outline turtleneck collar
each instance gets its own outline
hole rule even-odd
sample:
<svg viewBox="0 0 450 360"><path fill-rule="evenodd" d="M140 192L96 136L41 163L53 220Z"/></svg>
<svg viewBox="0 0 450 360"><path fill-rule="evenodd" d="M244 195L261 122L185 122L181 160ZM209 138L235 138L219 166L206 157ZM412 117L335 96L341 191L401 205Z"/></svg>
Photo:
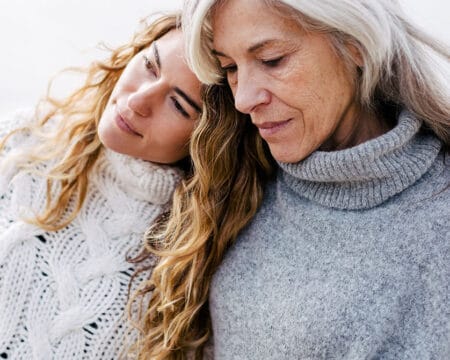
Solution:
<svg viewBox="0 0 450 360"><path fill-rule="evenodd" d="M307 158L297 163L278 163L282 170L282 179L295 191L305 197L322 205L335 208L352 210L369 208L379 205L392 196L404 190L420 178L431 166L437 157L442 145L440 141L432 135L418 134L422 123L407 111L403 111L399 117L396 127L381 136L351 148L339 151L330 152L316 151Z"/></svg>
<svg viewBox="0 0 450 360"><path fill-rule="evenodd" d="M175 188L183 176L183 171L176 167L167 165L157 164L121 154L105 148L100 155L96 163L96 171L92 171L94 176L107 177L116 180L124 192L138 199L159 205L163 205L170 201L172 195Z"/></svg>

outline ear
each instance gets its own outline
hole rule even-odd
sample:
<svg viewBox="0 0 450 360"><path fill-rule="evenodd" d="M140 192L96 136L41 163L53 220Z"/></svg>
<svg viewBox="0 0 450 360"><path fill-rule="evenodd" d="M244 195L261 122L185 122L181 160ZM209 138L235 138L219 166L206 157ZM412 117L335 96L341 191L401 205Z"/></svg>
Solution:
<svg viewBox="0 0 450 360"><path fill-rule="evenodd" d="M352 59L356 65L360 68L364 67L364 63L362 55L360 51L356 45L352 43L348 42L345 46L346 46Z"/></svg>

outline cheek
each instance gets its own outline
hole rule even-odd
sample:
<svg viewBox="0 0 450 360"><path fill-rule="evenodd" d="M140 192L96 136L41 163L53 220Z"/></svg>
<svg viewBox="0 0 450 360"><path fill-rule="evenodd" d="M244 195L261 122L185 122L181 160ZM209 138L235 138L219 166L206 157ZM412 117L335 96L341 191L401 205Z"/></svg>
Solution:
<svg viewBox="0 0 450 360"><path fill-rule="evenodd" d="M320 108L323 104L326 98L327 94L323 92L322 85L327 82L321 71L317 70L315 65L309 66L294 60L284 72L278 76L274 84L273 93L289 106L301 112L311 110L311 108Z"/></svg>
<svg viewBox="0 0 450 360"><path fill-rule="evenodd" d="M111 127L113 120L113 108L109 103L105 108L99 120L97 131L101 139L107 135Z"/></svg>
<svg viewBox="0 0 450 360"><path fill-rule="evenodd" d="M353 83L348 75L340 67L335 64L331 64L322 71L311 72L307 79L303 79L303 84L299 78L298 81L301 102L304 106L305 121L307 126L314 125L315 128L320 129L328 128L333 125L331 123L339 119L347 106L354 98L354 88Z"/></svg>
<svg viewBox="0 0 450 360"><path fill-rule="evenodd" d="M328 65L329 72L324 73L324 77L323 81L327 86L328 93L330 97L330 101L337 104L341 103L345 103L355 98L356 88L356 69L354 73L352 69L349 69L340 59L336 59Z"/></svg>
<svg viewBox="0 0 450 360"><path fill-rule="evenodd" d="M192 124L191 126L189 123L189 125L180 130L179 139L180 144L183 144L189 146L190 138L191 140L192 133L194 129L194 125Z"/></svg>
<svg viewBox="0 0 450 360"><path fill-rule="evenodd" d="M189 124L185 124L179 125L175 126L170 126L166 125L159 129L158 133L160 134L160 146L162 149L166 148L171 151L182 151L189 148L189 143L190 139L193 129L193 125ZM184 121L186 120L182 120L176 119L177 122ZM185 121L188 122L188 120Z"/></svg>
<svg viewBox="0 0 450 360"><path fill-rule="evenodd" d="M187 131L183 131L173 135L169 140L168 138L168 143L171 143L174 148L181 149L188 147L191 133Z"/></svg>
<svg viewBox="0 0 450 360"><path fill-rule="evenodd" d="M109 97L107 104L107 106L110 106L116 104L118 97L126 91L123 88L121 80L120 82L121 77L116 83Z"/></svg>
<svg viewBox="0 0 450 360"><path fill-rule="evenodd" d="M180 129L176 132L172 132L170 137L166 138L166 143L162 145L164 151L167 151L168 155L170 153L173 160L171 161L175 162L184 158L189 155L189 149L190 137L192 132L190 128Z"/></svg>
<svg viewBox="0 0 450 360"><path fill-rule="evenodd" d="M121 93L131 91L136 88L138 83L139 79L142 79L145 75L139 67L139 66L133 58L125 68L119 77L115 85L111 95L111 98L119 96Z"/></svg>

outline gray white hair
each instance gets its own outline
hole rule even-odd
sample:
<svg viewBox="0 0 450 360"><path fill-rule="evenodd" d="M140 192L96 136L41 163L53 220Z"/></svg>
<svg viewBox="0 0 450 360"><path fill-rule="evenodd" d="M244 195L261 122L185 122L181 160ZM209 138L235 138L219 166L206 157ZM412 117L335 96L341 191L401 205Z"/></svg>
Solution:
<svg viewBox="0 0 450 360"><path fill-rule="evenodd" d="M363 65L359 70L358 89L359 100L362 105L373 108L389 104L408 109L418 116L448 145L450 144L450 109L448 81L449 77L450 50L414 25L408 20L397 0L323 0L319 1L301 0L261 0L280 14L297 20L303 28L328 34L334 47L347 63L351 56L345 52L347 47L342 45L351 44L359 50ZM217 61L212 53L213 31L211 22L212 12L227 0L185 0L182 23L187 42L188 59L193 70L204 83L219 83L223 78ZM440 58L445 64L436 62L436 58Z"/></svg>

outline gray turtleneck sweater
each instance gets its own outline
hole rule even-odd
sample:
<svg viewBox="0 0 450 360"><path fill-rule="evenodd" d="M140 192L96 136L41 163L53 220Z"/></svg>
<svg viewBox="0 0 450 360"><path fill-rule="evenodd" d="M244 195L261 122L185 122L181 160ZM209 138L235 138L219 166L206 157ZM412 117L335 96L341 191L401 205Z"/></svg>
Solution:
<svg viewBox="0 0 450 360"><path fill-rule="evenodd" d="M213 279L210 297L210 306L214 336L214 352L217 359L450 359L450 187L450 165L445 164L440 142L434 136L419 134L420 122L404 111L395 128L382 136L352 148L334 152L316 152L298 164L281 164L276 180L269 185L261 208L249 226L244 230L228 253Z"/></svg>

